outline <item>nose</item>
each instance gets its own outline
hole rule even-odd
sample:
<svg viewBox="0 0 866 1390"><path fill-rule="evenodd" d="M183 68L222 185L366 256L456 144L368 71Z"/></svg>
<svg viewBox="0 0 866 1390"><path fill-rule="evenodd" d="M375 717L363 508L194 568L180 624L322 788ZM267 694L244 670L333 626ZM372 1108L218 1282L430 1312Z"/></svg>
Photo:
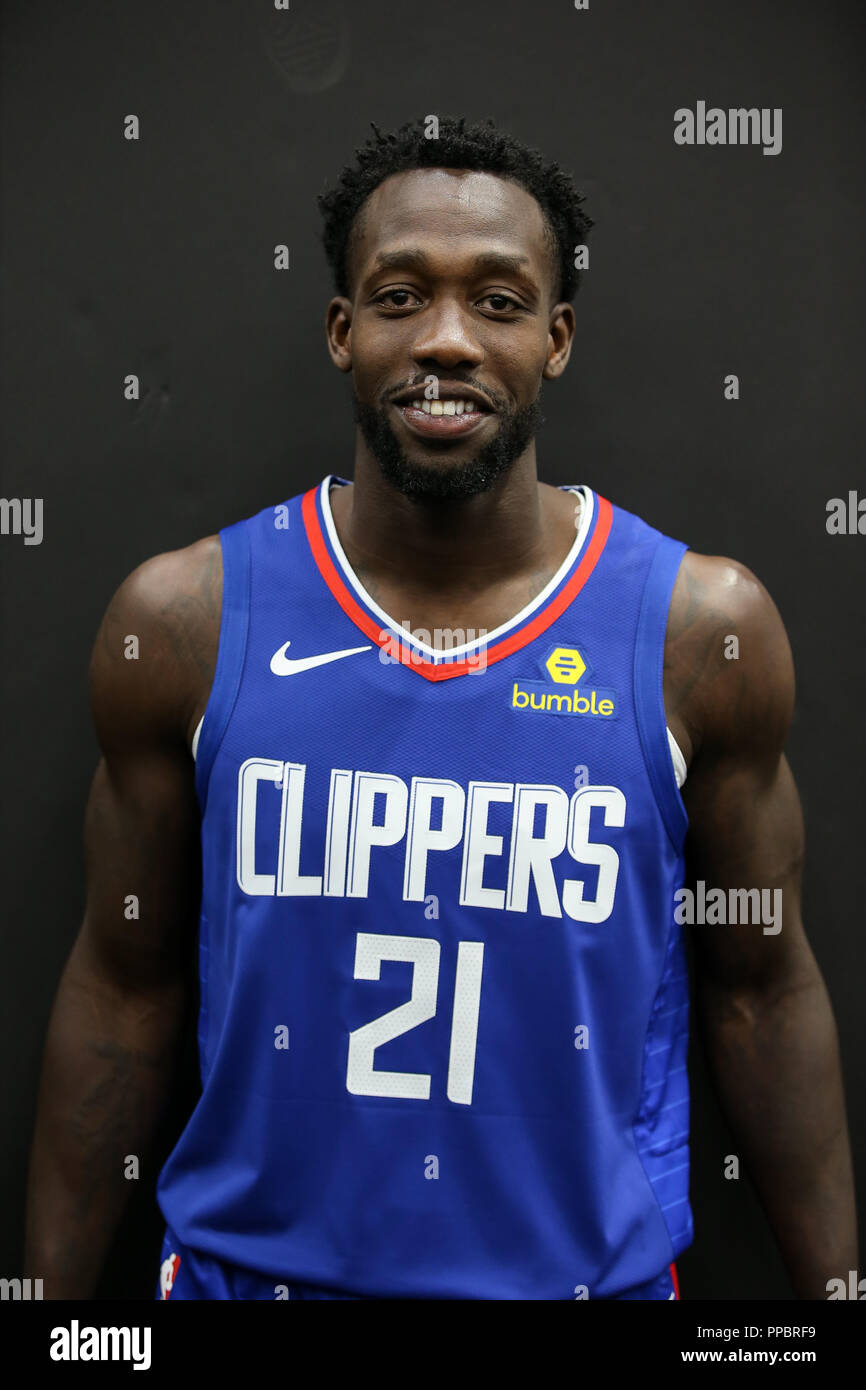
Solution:
<svg viewBox="0 0 866 1390"><path fill-rule="evenodd" d="M461 364L477 366L484 360L484 353L472 330L469 317L452 296L431 306L416 318L419 329L412 347L413 359L421 366L434 362L442 366L453 368Z"/></svg>

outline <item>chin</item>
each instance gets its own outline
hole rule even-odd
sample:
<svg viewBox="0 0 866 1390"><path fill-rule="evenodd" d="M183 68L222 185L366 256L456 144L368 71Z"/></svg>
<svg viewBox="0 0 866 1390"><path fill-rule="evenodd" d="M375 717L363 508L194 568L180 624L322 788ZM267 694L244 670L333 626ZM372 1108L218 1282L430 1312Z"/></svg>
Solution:
<svg viewBox="0 0 866 1390"><path fill-rule="evenodd" d="M537 401L508 420L502 421L494 436L468 459L449 458L444 450L426 451L417 458L410 457L385 416L373 408L361 404L355 399L355 414L365 441L386 482L409 499L425 502L448 502L468 499L490 490L513 466L533 436L540 421L540 411Z"/></svg>
<svg viewBox="0 0 866 1390"><path fill-rule="evenodd" d="M491 462L480 456L464 461L435 459L431 461L413 460L403 454L399 459L392 456L381 457L377 455L377 461L384 478L405 496L420 501L456 501L471 498L489 490L508 468L493 466Z"/></svg>

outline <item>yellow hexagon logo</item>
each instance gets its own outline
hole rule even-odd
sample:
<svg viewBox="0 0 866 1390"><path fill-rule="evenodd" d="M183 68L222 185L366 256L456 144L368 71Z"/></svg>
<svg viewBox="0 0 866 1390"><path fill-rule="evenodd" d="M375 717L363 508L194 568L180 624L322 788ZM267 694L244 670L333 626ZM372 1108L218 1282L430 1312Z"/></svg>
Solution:
<svg viewBox="0 0 866 1390"><path fill-rule="evenodd" d="M551 654L545 664L547 670L554 682L576 685L586 670L586 664L576 648L557 647Z"/></svg>

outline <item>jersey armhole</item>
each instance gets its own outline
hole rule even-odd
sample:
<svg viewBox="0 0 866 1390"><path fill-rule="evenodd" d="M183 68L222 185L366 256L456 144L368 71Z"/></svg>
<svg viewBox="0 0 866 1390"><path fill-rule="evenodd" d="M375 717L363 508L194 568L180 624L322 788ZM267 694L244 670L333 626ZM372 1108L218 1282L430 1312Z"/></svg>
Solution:
<svg viewBox="0 0 866 1390"><path fill-rule="evenodd" d="M637 726L654 795L672 844L677 854L681 854L688 825L688 815L678 786L669 743L663 692L663 669L666 627L673 589L683 556L688 548L684 543L661 536L647 576L637 627L634 667L634 695Z"/></svg>
<svg viewBox="0 0 866 1390"><path fill-rule="evenodd" d="M195 757L195 784L202 814L205 810L210 772L218 750L226 731L239 691L245 658L249 618L250 584L250 547L246 520L242 520L220 531L223 571L222 605L217 657L213 682L200 727Z"/></svg>

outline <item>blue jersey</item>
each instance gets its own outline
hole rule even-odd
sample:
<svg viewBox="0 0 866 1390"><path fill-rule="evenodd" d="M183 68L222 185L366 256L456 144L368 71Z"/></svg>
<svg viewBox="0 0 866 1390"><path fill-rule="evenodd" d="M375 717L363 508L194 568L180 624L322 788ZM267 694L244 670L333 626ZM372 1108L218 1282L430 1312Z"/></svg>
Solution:
<svg viewBox="0 0 866 1390"><path fill-rule="evenodd" d="M517 616L491 633L421 633L381 611L352 571L335 530L328 491L347 482L330 475L316 488L222 530L223 602L217 664L197 748L196 783L202 815L199 1044L202 1094L158 1181L157 1196L166 1220L184 1246L251 1271L359 1296L502 1299L611 1298L655 1278L692 1240L688 1195L687 972L674 895L683 882L686 815L670 757L661 689L665 630L671 592L685 548L585 486L572 550L543 591Z"/></svg>

